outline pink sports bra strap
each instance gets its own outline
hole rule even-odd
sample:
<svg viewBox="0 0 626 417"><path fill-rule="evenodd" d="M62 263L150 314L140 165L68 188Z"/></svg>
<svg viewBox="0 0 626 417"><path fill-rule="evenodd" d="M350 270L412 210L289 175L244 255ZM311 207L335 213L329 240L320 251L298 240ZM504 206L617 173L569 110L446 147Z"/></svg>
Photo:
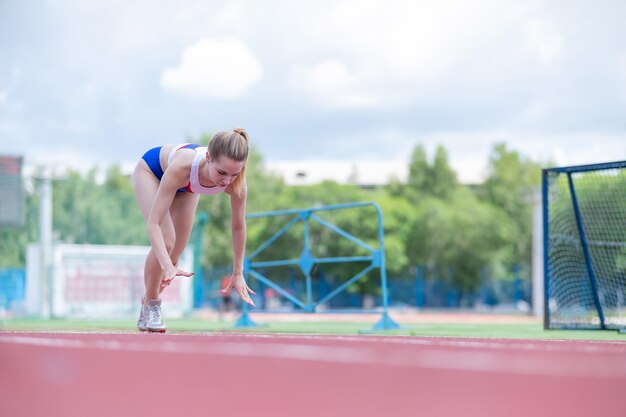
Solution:
<svg viewBox="0 0 626 417"><path fill-rule="evenodd" d="M169 166L173 157L175 154L175 152L186 147L193 144L189 143L182 143L184 144L179 144L174 147L170 152L168 156L167 165Z"/></svg>

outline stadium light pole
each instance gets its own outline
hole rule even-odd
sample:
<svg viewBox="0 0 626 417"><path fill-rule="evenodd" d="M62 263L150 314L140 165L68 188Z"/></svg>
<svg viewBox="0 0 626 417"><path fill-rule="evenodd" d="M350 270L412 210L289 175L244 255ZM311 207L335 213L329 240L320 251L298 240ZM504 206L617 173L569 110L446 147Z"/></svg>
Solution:
<svg viewBox="0 0 626 417"><path fill-rule="evenodd" d="M43 176L40 182L40 222L39 226L40 254L40 264L41 294L42 307L41 314L42 318L47 319L51 318L51 296L52 292L51 283L51 270L50 266L51 262L52 242L52 182L49 177Z"/></svg>
<svg viewBox="0 0 626 417"><path fill-rule="evenodd" d="M532 307L533 315L541 318L544 314L544 262L543 227L543 206L541 190L537 190L533 194L532 237Z"/></svg>

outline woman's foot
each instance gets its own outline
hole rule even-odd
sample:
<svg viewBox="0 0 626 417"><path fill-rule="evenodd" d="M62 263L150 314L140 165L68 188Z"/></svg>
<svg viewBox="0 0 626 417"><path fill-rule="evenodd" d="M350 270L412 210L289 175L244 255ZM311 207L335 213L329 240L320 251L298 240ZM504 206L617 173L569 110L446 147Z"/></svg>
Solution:
<svg viewBox="0 0 626 417"><path fill-rule="evenodd" d="M147 324L147 314L145 305L145 294L144 294L141 299L141 306L139 318L137 324L138 330L143 332L144 331L148 331Z"/></svg>
<svg viewBox="0 0 626 417"><path fill-rule="evenodd" d="M147 331L154 332L159 332L163 333L167 330L165 325L162 320L161 307L161 299L150 299L148 305L144 307L145 311L145 326Z"/></svg>

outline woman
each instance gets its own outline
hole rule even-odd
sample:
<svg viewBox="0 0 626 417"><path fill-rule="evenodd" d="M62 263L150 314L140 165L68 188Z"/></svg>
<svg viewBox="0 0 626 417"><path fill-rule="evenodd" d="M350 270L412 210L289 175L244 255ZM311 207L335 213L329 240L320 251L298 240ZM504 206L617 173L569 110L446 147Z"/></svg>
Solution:
<svg viewBox="0 0 626 417"><path fill-rule="evenodd" d="M136 197L145 220L151 248L145 263L144 276L145 290L138 325L139 331L166 332L166 327L162 321L160 294L176 276L192 277L193 273L182 270L177 265L182 252L186 246L191 233L194 217L200 194L212 195L225 191L231 198L233 269L229 284L221 291L227 293L234 288L244 302L254 306L249 294L255 294L247 285L243 276L243 262L246 239L245 211L247 192L245 176L249 137L244 129L238 128L233 130L220 132L211 139L207 148L196 144L166 145L148 150L137 164L132 176Z"/></svg>

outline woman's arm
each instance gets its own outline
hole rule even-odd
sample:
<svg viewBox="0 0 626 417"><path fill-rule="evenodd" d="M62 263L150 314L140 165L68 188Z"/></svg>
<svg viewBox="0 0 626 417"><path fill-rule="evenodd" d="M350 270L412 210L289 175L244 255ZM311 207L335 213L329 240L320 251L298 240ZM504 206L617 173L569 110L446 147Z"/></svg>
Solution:
<svg viewBox="0 0 626 417"><path fill-rule="evenodd" d="M223 291L228 292L231 288L235 288L244 302L254 305L250 297L249 293L256 294L246 285L243 275L243 264L245 253L246 238L247 234L245 215L247 195L247 187L245 181L239 192L228 189L225 191L230 195L231 203L231 223L232 239L233 261L233 271L229 285Z"/></svg>
<svg viewBox="0 0 626 417"><path fill-rule="evenodd" d="M188 167L181 163L176 164L172 163L166 170L162 178L154 200L147 222L147 233L152 246L153 251L162 269L165 278L174 278L177 274L177 269L173 264L167 249L161 226L172 204L175 195L178 188L184 185L188 179L189 173Z"/></svg>
<svg viewBox="0 0 626 417"><path fill-rule="evenodd" d="M245 214L247 194L247 189L245 183L239 193L234 193L230 196L231 200L231 224L232 238L233 260L233 273L243 274L243 262L245 254L245 249L247 233Z"/></svg>

